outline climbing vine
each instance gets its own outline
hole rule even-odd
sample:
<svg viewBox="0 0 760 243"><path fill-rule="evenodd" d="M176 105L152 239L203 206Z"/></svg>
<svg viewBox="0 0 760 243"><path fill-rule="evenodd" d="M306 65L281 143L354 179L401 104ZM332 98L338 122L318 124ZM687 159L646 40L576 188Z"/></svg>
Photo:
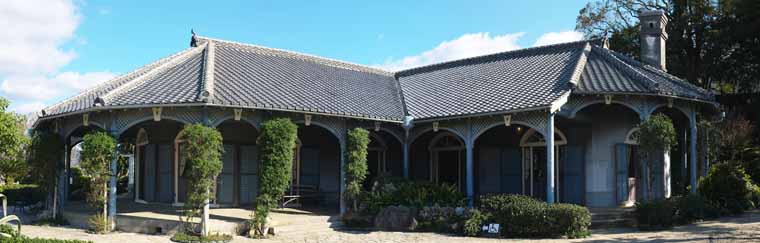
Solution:
<svg viewBox="0 0 760 243"><path fill-rule="evenodd" d="M369 133L366 129L360 128L354 128L348 132L347 143L347 162L345 165L346 178L345 185L346 183L345 199L352 202L352 207L353 211L358 211L358 206L357 200L361 192L363 183L367 176L368 165L367 164L367 149L370 141L369 137Z"/></svg>
<svg viewBox="0 0 760 243"><path fill-rule="evenodd" d="M80 160L80 166L85 174L90 178L90 189L87 194L87 200L93 208L102 209L102 215L94 215L98 220L92 222L97 225L91 225L94 230L98 233L102 233L109 227L101 227L108 225L107 209L108 183L111 175L110 164L116 155L116 140L105 132L94 132L84 136ZM100 220L103 224L98 227L99 222Z"/></svg>
<svg viewBox="0 0 760 243"><path fill-rule="evenodd" d="M51 216L55 217L58 198L58 193L57 189L58 185L59 172L63 169L63 163L61 163L64 151L64 145L62 139L56 134L45 131L36 131L33 136L28 151L28 164L35 173L28 174L34 182L47 191L49 195L52 195L51 200L53 211Z"/></svg>
<svg viewBox="0 0 760 243"><path fill-rule="evenodd" d="M200 124L193 124L191 125L186 125L181 132L186 142L182 147L182 152L186 161L185 170L183 174L187 179L193 183L187 183L187 199L185 203L185 219L186 225L194 225L192 219L201 215L207 208L208 202L216 196L211 191L215 184L215 180L221 171L222 167L221 157L223 152L223 145L222 136L220 132L214 128L205 126ZM201 221L201 230L200 234L204 236L208 235L208 223L204 217ZM194 227L190 228L185 229L196 233Z"/></svg>
<svg viewBox="0 0 760 243"><path fill-rule="evenodd" d="M259 181L260 192L257 198L255 212L251 221L251 226L254 231L255 235L261 236L265 235L268 214L271 208L275 207L277 202L284 194L287 189L292 177L292 170L293 152L296 146L297 132L298 127L290 119L284 118L276 118L263 123L260 135L257 140L257 144L259 151L259 160L261 163L261 171Z"/></svg>
<svg viewBox="0 0 760 243"><path fill-rule="evenodd" d="M649 197L652 197L653 189L653 184L655 173L653 173L654 167L652 161L655 157L655 153L659 153L665 151L669 151L677 142L676 132L671 119L662 114L656 114L643 121L639 126L638 145L639 143L639 152L642 158L646 163L648 173L647 184L647 190Z"/></svg>

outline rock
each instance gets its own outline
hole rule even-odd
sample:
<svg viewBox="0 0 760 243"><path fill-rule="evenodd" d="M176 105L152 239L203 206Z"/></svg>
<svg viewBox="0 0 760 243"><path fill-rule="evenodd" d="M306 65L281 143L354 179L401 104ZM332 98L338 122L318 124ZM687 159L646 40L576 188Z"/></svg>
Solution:
<svg viewBox="0 0 760 243"><path fill-rule="evenodd" d="M270 227L269 229L268 227L267 234L271 235L275 235L275 229L274 227Z"/></svg>
<svg viewBox="0 0 760 243"><path fill-rule="evenodd" d="M414 208L402 206L391 206L385 208L381 210L375 218L374 223L375 227L381 230L397 231L401 231L414 230L417 226L417 222L415 218L416 214L416 209Z"/></svg>

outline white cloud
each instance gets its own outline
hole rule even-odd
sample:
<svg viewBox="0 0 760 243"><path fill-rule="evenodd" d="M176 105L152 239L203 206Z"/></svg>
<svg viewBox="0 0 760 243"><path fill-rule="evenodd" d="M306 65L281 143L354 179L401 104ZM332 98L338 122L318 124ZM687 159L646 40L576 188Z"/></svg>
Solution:
<svg viewBox="0 0 760 243"><path fill-rule="evenodd" d="M45 108L45 104L40 102L32 102L30 103L24 103L20 105L16 106L11 106L10 108L18 113L22 114L26 114L38 112Z"/></svg>
<svg viewBox="0 0 760 243"><path fill-rule="evenodd" d="M0 8L0 45L2 49L0 53L0 95L10 97L13 103L12 109L20 112L35 111L63 96L67 96L91 86L96 83L107 80L114 76L111 72L102 72L82 73L71 71L63 72L61 69L77 57L76 51L64 48L65 44L72 41L81 45L86 44L86 39L76 36L75 31L82 21L77 5L71 0L5 0Z"/></svg>
<svg viewBox="0 0 760 243"><path fill-rule="evenodd" d="M573 31L563 31L561 32L549 32L542 35L536 40L533 46L541 46L562 43L569 42L578 41L583 39L583 34L579 32Z"/></svg>
<svg viewBox="0 0 760 243"><path fill-rule="evenodd" d="M492 36L487 32L475 33L465 34L453 40L445 41L434 48L417 55L404 57L400 59L389 59L384 64L378 65L374 65L381 68L394 71L448 61L482 55L513 50L520 48L517 42L524 34L523 32L509 34Z"/></svg>

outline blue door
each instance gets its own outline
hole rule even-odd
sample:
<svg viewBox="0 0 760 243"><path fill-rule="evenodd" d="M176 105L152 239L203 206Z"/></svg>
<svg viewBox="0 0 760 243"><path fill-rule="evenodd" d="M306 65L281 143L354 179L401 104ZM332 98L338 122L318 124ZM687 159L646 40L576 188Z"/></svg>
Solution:
<svg viewBox="0 0 760 243"><path fill-rule="evenodd" d="M517 194L521 194L523 185L522 184L522 154L518 148L503 148L501 151L501 193Z"/></svg>
<svg viewBox="0 0 760 243"><path fill-rule="evenodd" d="M560 189L561 195L560 200L565 203L582 204L584 203L585 192L584 161L584 146L568 145L564 149L565 155L560 157L564 160L560 162L562 166L561 173L561 182Z"/></svg>

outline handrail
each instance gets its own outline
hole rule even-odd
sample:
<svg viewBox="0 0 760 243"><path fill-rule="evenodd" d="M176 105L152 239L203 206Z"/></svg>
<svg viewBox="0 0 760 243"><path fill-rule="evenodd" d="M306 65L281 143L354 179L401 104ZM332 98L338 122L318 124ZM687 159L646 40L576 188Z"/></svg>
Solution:
<svg viewBox="0 0 760 243"><path fill-rule="evenodd" d="M16 227L17 225L17 230L16 234L19 235L21 234L21 220L15 215L9 215L11 216L2 217L4 218L0 219L0 225L6 224L12 221L16 221L17 222ZM4 237L8 237L10 238L15 237L14 235L10 235L5 233L0 233L0 238Z"/></svg>
<svg viewBox="0 0 760 243"><path fill-rule="evenodd" d="M3 213L3 217L6 217L7 215L7 197L3 194L0 193L0 199L2 199L2 205Z"/></svg>

